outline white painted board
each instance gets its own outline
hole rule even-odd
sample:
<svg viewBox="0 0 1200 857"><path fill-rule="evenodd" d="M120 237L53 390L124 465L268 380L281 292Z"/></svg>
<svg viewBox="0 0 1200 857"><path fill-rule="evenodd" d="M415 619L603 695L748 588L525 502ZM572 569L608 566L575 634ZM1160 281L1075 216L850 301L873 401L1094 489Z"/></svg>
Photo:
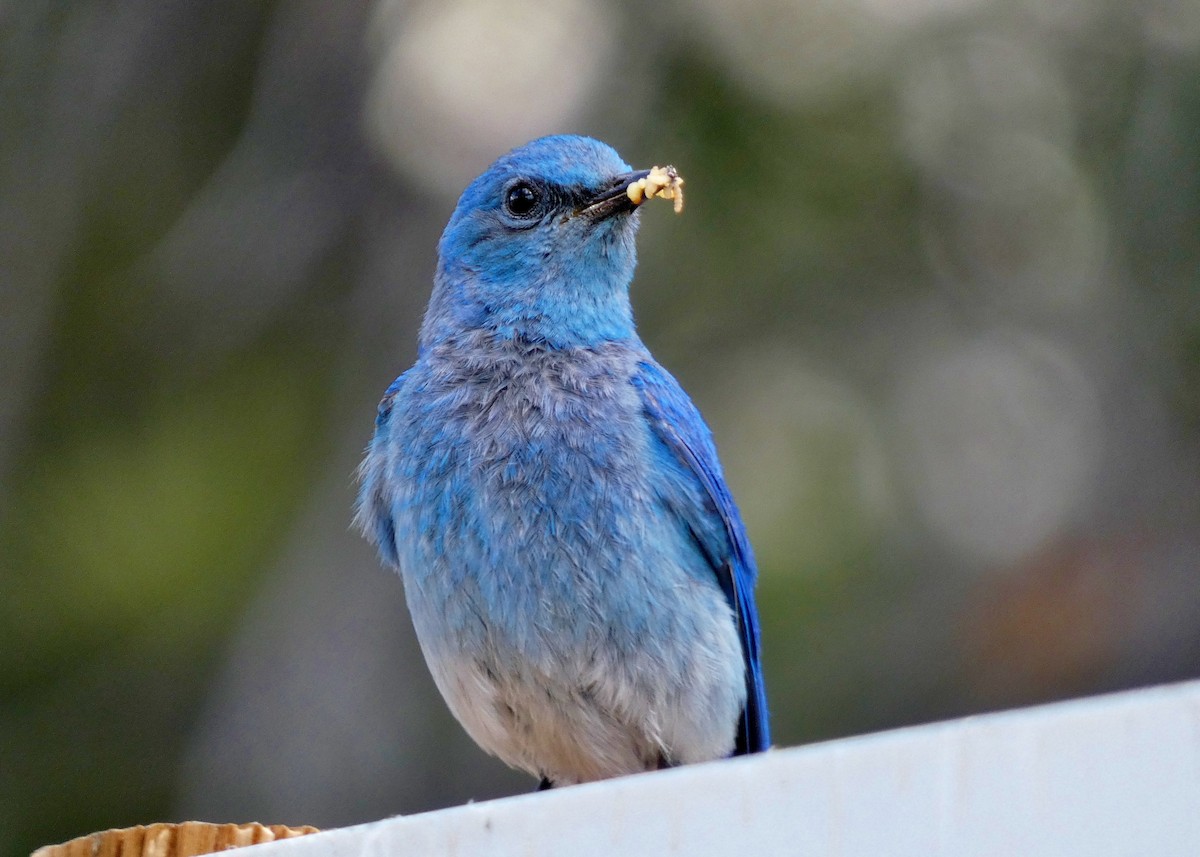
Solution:
<svg viewBox="0 0 1200 857"><path fill-rule="evenodd" d="M1200 682L1189 682L900 730L408 816L255 847L245 857L407 857L413 855L577 857L643 855L849 857L974 857L1057 857L1123 855L1142 857L1200 857Z"/></svg>

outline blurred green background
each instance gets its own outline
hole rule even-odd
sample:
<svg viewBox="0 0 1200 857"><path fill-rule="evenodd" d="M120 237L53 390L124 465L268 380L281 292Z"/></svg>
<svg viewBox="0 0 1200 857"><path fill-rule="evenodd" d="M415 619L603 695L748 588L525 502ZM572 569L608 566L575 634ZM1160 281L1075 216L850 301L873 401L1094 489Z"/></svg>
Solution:
<svg viewBox="0 0 1200 857"><path fill-rule="evenodd" d="M1190 0L1133 4L1071 0L758 0L655 4L636 0L153 2L0 3L0 856L108 827L187 818L335 826L533 788L473 747L439 701L413 641L400 584L350 529L354 471L383 388L412 361L439 233L462 186L500 152L546 132L579 131L606 139L636 166L673 162L687 179L688 211L676 219L665 205L646 210L634 298L644 339L691 393L711 423L761 561L767 676L780 745L1200 675L1200 4Z"/></svg>

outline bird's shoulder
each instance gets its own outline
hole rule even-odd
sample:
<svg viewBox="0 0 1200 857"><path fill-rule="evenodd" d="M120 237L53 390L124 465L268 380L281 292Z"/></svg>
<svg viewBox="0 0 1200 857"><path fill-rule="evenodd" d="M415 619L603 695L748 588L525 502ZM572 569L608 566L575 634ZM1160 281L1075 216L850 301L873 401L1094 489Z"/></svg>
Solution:
<svg viewBox="0 0 1200 857"><path fill-rule="evenodd" d="M397 398L400 396L407 379L416 372L417 367L415 366L396 378L386 389L377 407L376 419L375 421L376 431L383 429L389 420Z"/></svg>
<svg viewBox="0 0 1200 857"><path fill-rule="evenodd" d="M686 463L707 473L712 471L714 476L720 477L720 468L711 432L696 406L680 384L669 371L647 354L637 361L631 382L640 395L648 418L653 426L676 452L685 453Z"/></svg>
<svg viewBox="0 0 1200 857"><path fill-rule="evenodd" d="M692 486L700 491L703 501L699 508L693 506L684 512L703 543L714 566L730 563L738 574L752 582L756 574L756 565L742 518L725 479L711 431L696 406L676 379L663 367L647 355L638 364L631 380L640 397L649 426L677 467L685 473Z"/></svg>

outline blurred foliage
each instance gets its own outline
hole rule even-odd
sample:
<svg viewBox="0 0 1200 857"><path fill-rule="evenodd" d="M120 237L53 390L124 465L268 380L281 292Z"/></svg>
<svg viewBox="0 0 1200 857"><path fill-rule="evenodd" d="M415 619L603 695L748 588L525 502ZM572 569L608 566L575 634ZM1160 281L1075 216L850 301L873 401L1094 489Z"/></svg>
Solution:
<svg viewBox="0 0 1200 857"><path fill-rule="evenodd" d="M12 597L3 603L3 675L20 685L44 679L67 662L78 666L78 653L97 654L146 634L170 646L189 646L221 629L220 617L228 595L245 586L269 553L294 509L295 500L311 482L314 450L321 449L322 402L319 367L304 367L293 354L263 352L214 376L163 392L137 418L111 418L105 432L75 430L46 454L37 473L19 481L6 531L16 563Z"/></svg>
<svg viewBox="0 0 1200 857"><path fill-rule="evenodd" d="M768 680L781 745L1198 674L1200 654L1200 316L1200 22L1190 4L956 3L679 5L665 19L642 2L521 0L508 20L484 0L168 4L123 0L112 4L31 2L0 7L0 360L7 369L0 410L0 856L107 827L202 815L217 821L341 824L532 787L475 751L440 704L416 652L396 585L349 529L353 470L380 392L411 358L439 231L461 186L494 155L541 132L584 131L610 141L634 164L676 163L689 183L685 218L646 211L634 297L644 337L710 418L760 559ZM587 24L588 40L557 38Z"/></svg>

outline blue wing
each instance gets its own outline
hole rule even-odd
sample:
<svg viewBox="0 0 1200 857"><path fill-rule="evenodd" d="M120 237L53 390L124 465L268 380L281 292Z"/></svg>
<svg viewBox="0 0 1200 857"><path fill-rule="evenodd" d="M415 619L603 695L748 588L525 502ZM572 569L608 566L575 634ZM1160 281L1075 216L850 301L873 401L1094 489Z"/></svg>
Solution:
<svg viewBox="0 0 1200 857"><path fill-rule="evenodd" d="M394 567L399 565L394 524L386 490L387 475L386 466L386 456L379 451L386 447L390 419L395 400L407 376L407 372L399 376L387 389L378 407L375 423L375 434L367 450L367 454L358 470L360 486L356 509L355 523L368 539L376 544L383 560Z"/></svg>
<svg viewBox="0 0 1200 857"><path fill-rule="evenodd" d="M695 512L697 516L720 517L720 526L713 526L714 520L691 520L686 522L706 556L736 617L746 665L747 703L739 724L735 755L767 750L770 744L767 703L760 657L760 629L753 591L756 575L755 561L740 515L723 477L711 435L700 414L676 380L658 364L648 360L640 362L632 381L641 396L647 417L654 432L698 482L709 502Z"/></svg>

